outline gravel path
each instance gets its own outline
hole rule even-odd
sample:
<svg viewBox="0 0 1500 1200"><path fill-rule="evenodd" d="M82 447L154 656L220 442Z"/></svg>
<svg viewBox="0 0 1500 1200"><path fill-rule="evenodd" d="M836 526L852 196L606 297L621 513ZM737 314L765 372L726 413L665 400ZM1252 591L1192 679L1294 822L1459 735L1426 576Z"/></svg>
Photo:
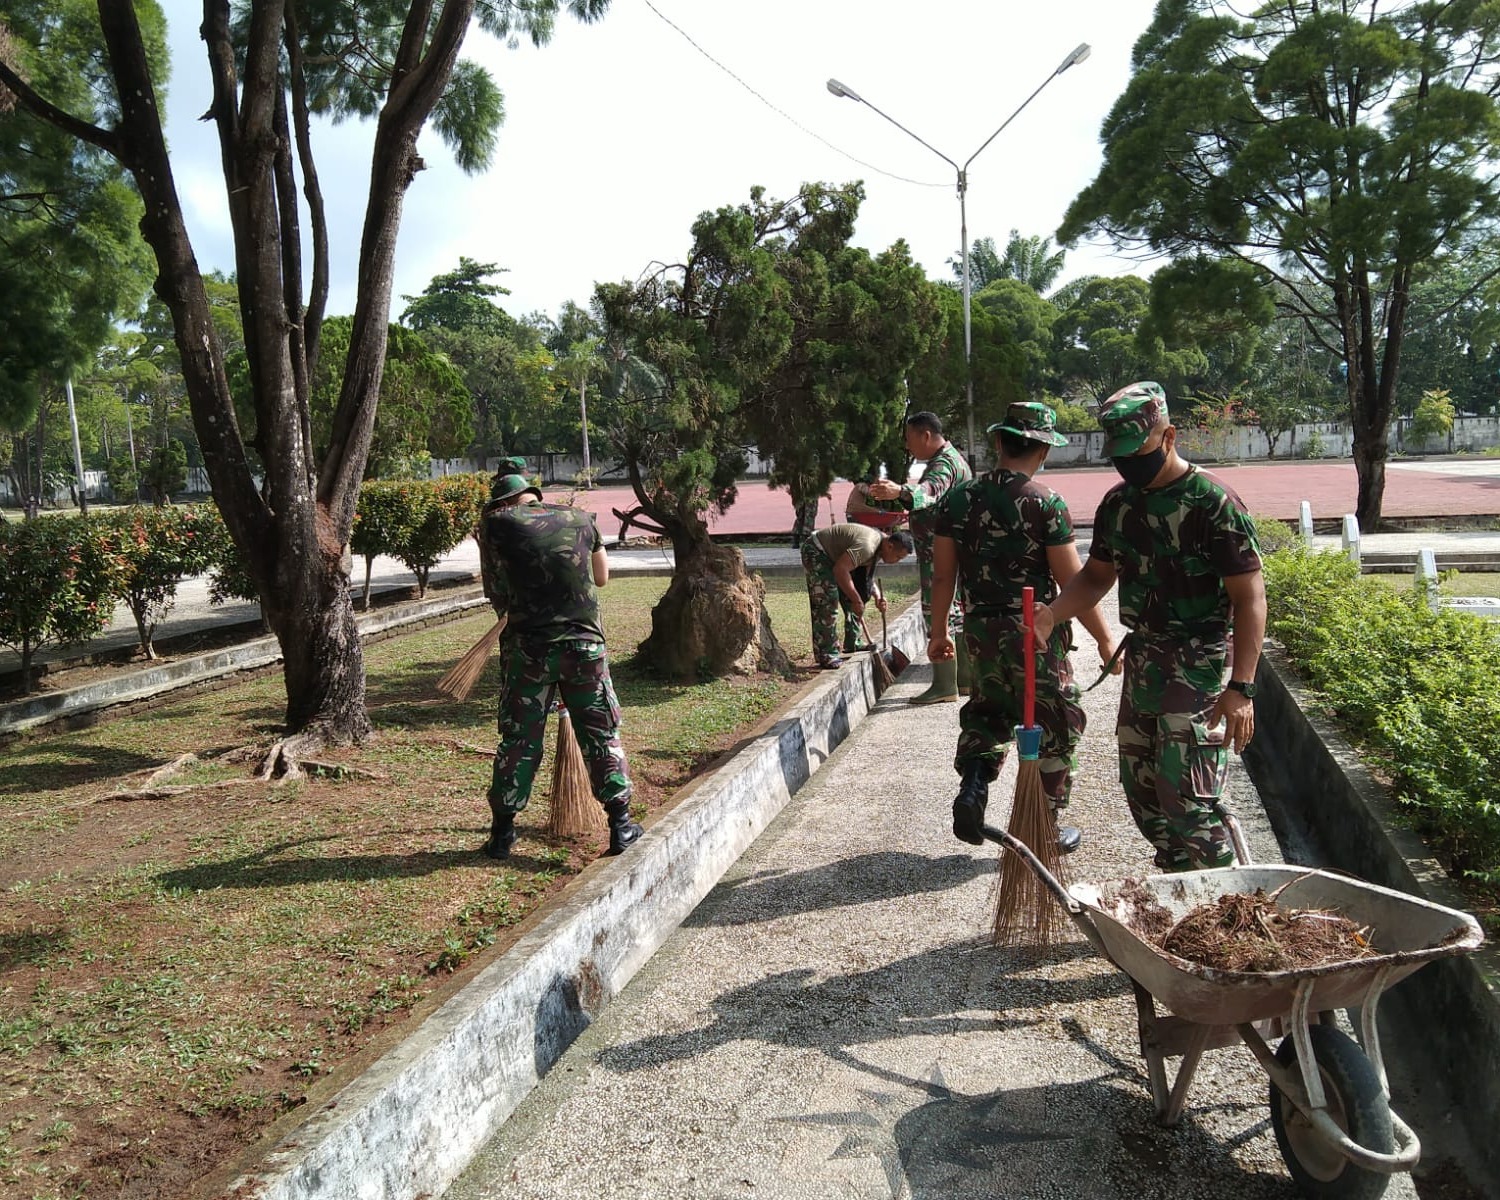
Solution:
<svg viewBox="0 0 1500 1200"><path fill-rule="evenodd" d="M905 707L901 699L925 687L929 671L919 664L885 699L542 1083L448 1195L450 1200L598 1195L712 1198L961 1200L965 1198L1284 1198L1296 1196L1270 1131L1264 1074L1244 1047L1212 1052L1201 1065L1182 1124L1165 1130L1154 1121L1128 981L1076 936L1043 956L989 945L995 852L958 843L948 830L958 706ZM1090 720L1071 812L1087 840L1069 863L1077 879L1108 879L1147 872L1150 859L1118 796L1111 734L1119 684L1112 678L1086 697ZM1280 861L1273 834L1236 759L1232 790L1257 860ZM991 819L1003 824L1014 785L1013 760L992 792ZM1079 672L1092 681L1092 644L1085 634ZM1387 1196L1414 1197L1410 1179L1396 1177Z"/></svg>

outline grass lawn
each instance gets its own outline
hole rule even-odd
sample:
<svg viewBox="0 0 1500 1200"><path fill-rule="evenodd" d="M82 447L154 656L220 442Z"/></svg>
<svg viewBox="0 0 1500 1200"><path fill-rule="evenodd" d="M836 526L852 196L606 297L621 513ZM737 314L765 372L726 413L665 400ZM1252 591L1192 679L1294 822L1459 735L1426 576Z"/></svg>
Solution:
<svg viewBox="0 0 1500 1200"><path fill-rule="evenodd" d="M1500 597L1500 573L1451 571L1441 574L1440 594L1448 596L1461 597L1485 596L1490 597ZM1415 575L1372 571L1365 576L1387 587L1408 592L1415 587Z"/></svg>
<svg viewBox="0 0 1500 1200"><path fill-rule="evenodd" d="M452 704L431 685L492 622L479 615L366 647L368 700L377 735L366 747L324 756L360 772L271 786L251 781L253 750L273 741L284 701L279 673L76 732L6 746L0 795L0 1198L170 1197L230 1159L275 1118L342 1085L366 1057L391 1042L518 935L517 926L556 897L604 849L604 836L557 842L545 836L552 743L509 863L483 858L496 686L494 662L468 703ZM631 661L666 579L615 579L602 595L638 808L649 815L813 678L806 595L801 578L767 578L767 602L777 635L802 670L791 680L756 676L672 686L646 677ZM157 798L116 799L183 754L194 754ZM917 584L913 573L886 580L889 598L903 606Z"/></svg>

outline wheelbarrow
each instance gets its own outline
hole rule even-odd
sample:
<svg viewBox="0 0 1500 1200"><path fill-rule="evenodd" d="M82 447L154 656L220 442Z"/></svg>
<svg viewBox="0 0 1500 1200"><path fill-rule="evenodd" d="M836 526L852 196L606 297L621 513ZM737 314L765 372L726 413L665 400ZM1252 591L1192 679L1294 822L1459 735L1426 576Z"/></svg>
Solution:
<svg viewBox="0 0 1500 1200"><path fill-rule="evenodd" d="M1158 1120L1168 1127L1178 1122L1203 1053L1244 1041L1269 1076L1269 1114L1278 1145L1293 1179L1305 1195L1333 1200L1379 1200L1392 1174L1413 1169L1421 1148L1416 1134L1392 1110L1376 1024L1378 1003L1385 990L1433 959L1471 952L1484 940L1479 924L1468 914L1343 875L1290 865L1247 865L1065 887L1010 833L986 824L982 832L1026 861L1096 949L1130 978L1137 1003L1139 1037ZM1140 905L1155 902L1176 919L1224 894L1272 892L1283 907L1336 910L1370 933L1375 956L1300 969L1269 972L1227 972L1186 960L1162 950L1132 928ZM1337 1010L1359 1008L1360 1040L1355 1042L1335 1026ZM1175 1080L1169 1080L1167 1062L1180 1057ZM1267 1039L1282 1039L1274 1052Z"/></svg>

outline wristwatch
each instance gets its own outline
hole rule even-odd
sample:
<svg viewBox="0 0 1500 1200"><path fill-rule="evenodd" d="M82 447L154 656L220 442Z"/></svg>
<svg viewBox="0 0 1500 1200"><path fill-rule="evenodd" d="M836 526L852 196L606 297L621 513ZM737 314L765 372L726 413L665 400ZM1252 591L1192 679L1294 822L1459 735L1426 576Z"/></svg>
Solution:
<svg viewBox="0 0 1500 1200"><path fill-rule="evenodd" d="M1257 685L1253 682L1248 682L1230 679L1226 684L1226 688L1240 693L1248 699L1254 699L1258 690Z"/></svg>

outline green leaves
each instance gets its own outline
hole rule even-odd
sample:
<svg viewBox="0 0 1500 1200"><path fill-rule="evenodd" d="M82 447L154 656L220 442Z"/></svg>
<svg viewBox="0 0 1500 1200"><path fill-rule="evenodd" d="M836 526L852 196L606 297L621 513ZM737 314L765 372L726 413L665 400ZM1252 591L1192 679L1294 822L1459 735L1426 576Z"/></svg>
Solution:
<svg viewBox="0 0 1500 1200"><path fill-rule="evenodd" d="M1304 676L1393 782L1400 800L1410 808L1422 829L1436 840L1454 870L1500 885L1500 764L1494 752L1500 738L1500 627L1485 619L1448 610L1430 611L1417 590L1399 593L1360 575L1358 567L1343 554L1314 554L1299 548L1269 555L1264 559L1269 605L1268 632L1282 642Z"/></svg>

